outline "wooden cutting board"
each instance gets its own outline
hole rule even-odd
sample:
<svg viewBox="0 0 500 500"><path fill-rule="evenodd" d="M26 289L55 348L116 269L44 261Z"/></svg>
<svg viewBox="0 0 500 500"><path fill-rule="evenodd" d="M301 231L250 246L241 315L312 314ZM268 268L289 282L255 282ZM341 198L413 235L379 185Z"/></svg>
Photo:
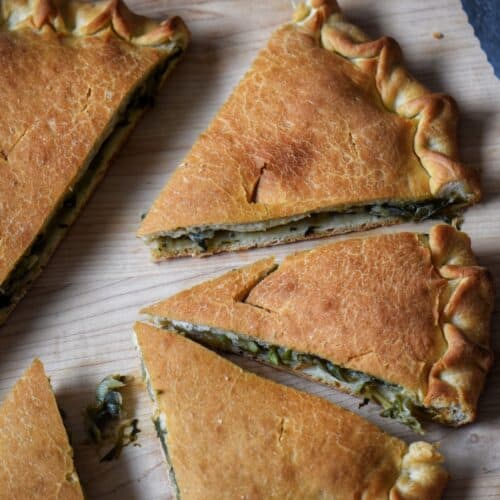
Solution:
<svg viewBox="0 0 500 500"><path fill-rule="evenodd" d="M155 106L141 122L107 176L43 274L4 327L0 329L0 398L4 395L35 356L42 358L73 432L76 464L89 499L170 499L166 470L150 419L151 410L148 397L138 382L133 399L140 422L140 447L128 447L117 462L99 464L94 450L84 443L81 414L100 379L111 373L139 374L139 364L131 340L131 330L140 307L233 268L273 254L278 256L317 245L318 241L201 259L183 259L156 265L150 262L147 248L134 235L141 218L172 171L248 67L256 53L276 26L290 18L291 10L288 0L245 1L130 0L130 6L144 14L160 16L173 12L182 16L192 30L193 42L185 59L167 82ZM366 0L341 1L348 17L363 27L373 37L389 34L401 43L407 63L415 76L433 90L448 92L456 98L461 110L460 139L463 160L482 169L483 203L468 211L464 228L470 235L481 263L489 268L500 284L500 85L480 48L458 0L387 0L379 3ZM446 495L446 499L500 499L500 362L494 368L481 401L477 423L455 430L431 424L425 439L440 443L452 476ZM378 416L378 409L372 404L358 410L359 401L324 387L246 361L245 366L280 382L321 395L367 418L409 442L419 438L403 426ZM499 309L493 318L493 343L498 356L500 348ZM430 224L386 229L428 229ZM436 31L445 35L441 40L432 36Z"/></svg>

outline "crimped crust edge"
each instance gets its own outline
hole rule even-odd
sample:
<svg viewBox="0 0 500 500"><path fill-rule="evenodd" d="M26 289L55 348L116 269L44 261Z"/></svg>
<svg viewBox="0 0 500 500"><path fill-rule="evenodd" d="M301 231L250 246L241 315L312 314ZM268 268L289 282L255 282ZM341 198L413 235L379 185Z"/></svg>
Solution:
<svg viewBox="0 0 500 500"><path fill-rule="evenodd" d="M477 403L485 381L486 375L493 363L493 353L490 347L490 322L494 301L494 291L491 274L484 268L476 265L469 237L450 226L442 224L432 227L429 237L429 246L433 263L437 272L447 283L441 298L439 322L448 348L430 369L428 390L424 400L424 406L437 409L446 422L455 425L462 425L475 420Z"/></svg>
<svg viewBox="0 0 500 500"><path fill-rule="evenodd" d="M448 480L449 475L442 466L443 457L432 444L420 441L410 444L407 452L402 458L400 473L389 493L389 500L410 500L419 498L423 498L431 500L440 498Z"/></svg>
<svg viewBox="0 0 500 500"><path fill-rule="evenodd" d="M25 28L29 28L38 31L50 30L57 33L77 37L93 36L107 33L111 33L124 40L136 46L149 46L169 51L178 48L185 49L190 39L190 34L183 20L176 16L161 20L155 20L140 16L130 11L123 0L102 0L90 3L78 1L48 0L5 0L0 6L0 30L14 31Z"/></svg>
<svg viewBox="0 0 500 500"><path fill-rule="evenodd" d="M417 124L414 140L414 150L429 177L429 185L431 194L436 197L449 197L468 205L477 202L481 196L477 171L466 167L459 162L456 132L458 113L456 103L450 96L440 93L432 93L410 75L402 63L402 54L399 44L393 39L387 36L372 41L357 27L349 23L343 18L340 8L335 0L308 0L300 3L296 9L293 20L295 24L318 40L325 49L334 52L347 59L363 71L373 76L381 99L387 109L407 119L415 119Z"/></svg>

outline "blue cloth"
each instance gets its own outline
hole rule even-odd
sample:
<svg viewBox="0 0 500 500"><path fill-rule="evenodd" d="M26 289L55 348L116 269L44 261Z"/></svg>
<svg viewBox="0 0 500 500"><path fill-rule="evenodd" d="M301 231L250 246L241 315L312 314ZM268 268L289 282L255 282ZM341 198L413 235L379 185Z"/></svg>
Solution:
<svg viewBox="0 0 500 500"><path fill-rule="evenodd" d="M462 0L462 5L468 17L469 23L473 26L476 37L480 40L481 47L486 54L489 62L493 67L497 78L500 78L500 0Z"/></svg>

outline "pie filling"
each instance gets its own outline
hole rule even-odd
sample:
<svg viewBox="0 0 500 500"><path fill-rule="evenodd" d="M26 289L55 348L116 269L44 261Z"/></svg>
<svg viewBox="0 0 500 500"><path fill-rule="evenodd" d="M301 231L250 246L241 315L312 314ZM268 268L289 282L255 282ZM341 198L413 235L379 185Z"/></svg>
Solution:
<svg viewBox="0 0 500 500"><path fill-rule="evenodd" d="M153 97L162 80L173 67L173 63L180 59L181 51L177 50L156 67L147 78L129 97L108 128L101 143L94 148L89 155L86 162L86 167L81 169L79 176L36 238L4 282L0 286L0 323L12 307L22 296L25 290L40 272L87 200L97 184L104 174L111 159L128 136L143 112L152 102Z"/></svg>
<svg viewBox="0 0 500 500"><path fill-rule="evenodd" d="M159 319L155 318L155 322L163 328L173 329L205 345L217 350L243 355L264 363L297 371L312 379L334 386L343 391L363 398L365 402L372 401L383 407L382 416L392 418L406 425L419 434L423 433L420 420L424 415L435 417L433 409L423 407L417 396L400 386L389 383L365 373L343 367L317 356L295 351L291 349L269 344L259 339L212 327L197 325L181 321Z"/></svg>
<svg viewBox="0 0 500 500"><path fill-rule="evenodd" d="M154 256L211 253L211 252L236 250L242 248L285 243L299 239L318 237L330 234L346 232L361 228L368 228L379 225L382 220L384 224L393 224L406 221L420 221L430 218L440 218L449 222L461 213L464 206L452 199L436 199L422 202L401 204L381 203L357 207L348 207L341 211L336 210L308 213L290 217L270 220L257 223L203 226L184 229L161 234L145 239L150 245Z"/></svg>

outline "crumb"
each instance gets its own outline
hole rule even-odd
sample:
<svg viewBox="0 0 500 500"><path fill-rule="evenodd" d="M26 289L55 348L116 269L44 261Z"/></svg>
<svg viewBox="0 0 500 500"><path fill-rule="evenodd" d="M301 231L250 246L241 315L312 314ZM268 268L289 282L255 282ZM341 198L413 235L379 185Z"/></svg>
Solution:
<svg viewBox="0 0 500 500"><path fill-rule="evenodd" d="M432 37L439 40L444 38L444 34L440 32L434 32L432 36L434 36Z"/></svg>

